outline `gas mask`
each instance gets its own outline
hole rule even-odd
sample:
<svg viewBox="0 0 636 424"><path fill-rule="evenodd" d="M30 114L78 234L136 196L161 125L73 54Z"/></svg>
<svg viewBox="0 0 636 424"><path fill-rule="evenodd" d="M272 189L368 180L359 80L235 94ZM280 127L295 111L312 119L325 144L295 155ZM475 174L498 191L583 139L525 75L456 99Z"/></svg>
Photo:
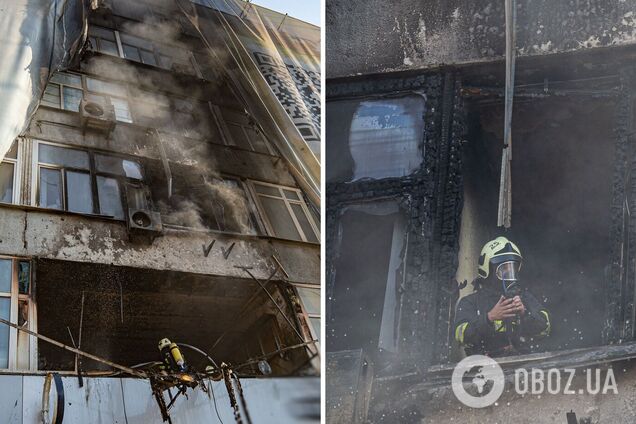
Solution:
<svg viewBox="0 0 636 424"><path fill-rule="evenodd" d="M498 265L495 273L498 279L502 281L503 294L507 297L512 297L518 294L520 290L518 282L518 275L521 265L521 263L517 261L507 261Z"/></svg>

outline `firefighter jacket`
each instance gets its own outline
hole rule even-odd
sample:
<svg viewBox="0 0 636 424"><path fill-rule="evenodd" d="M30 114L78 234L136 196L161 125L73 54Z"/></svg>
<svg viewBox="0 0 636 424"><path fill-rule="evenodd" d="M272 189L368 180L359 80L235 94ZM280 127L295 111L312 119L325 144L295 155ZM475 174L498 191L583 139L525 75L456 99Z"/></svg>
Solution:
<svg viewBox="0 0 636 424"><path fill-rule="evenodd" d="M551 329L550 316L546 308L527 290L522 290L519 295L526 309L524 315L505 321L496 320L491 323L487 316L489 311L496 305L502 294L495 281L481 280L484 284L476 285L476 291L460 300L457 306L455 317L455 338L465 349L467 355L479 354L491 356L504 356L517 353L527 353L532 342L539 338L549 335Z"/></svg>

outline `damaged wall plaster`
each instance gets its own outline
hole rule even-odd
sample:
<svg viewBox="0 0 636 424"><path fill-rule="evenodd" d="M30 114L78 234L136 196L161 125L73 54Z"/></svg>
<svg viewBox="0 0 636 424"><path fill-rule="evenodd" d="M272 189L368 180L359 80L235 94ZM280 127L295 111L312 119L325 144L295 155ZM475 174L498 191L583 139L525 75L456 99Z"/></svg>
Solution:
<svg viewBox="0 0 636 424"><path fill-rule="evenodd" d="M388 4L379 0L365 1L349 1L335 0L329 2L326 13L327 27L327 77L332 78L365 74L434 67L444 65L503 59L505 43L504 3L486 0L474 0L469 2L458 0L417 2L410 0L402 0ZM541 55L593 48L633 44L636 40L636 0L586 0L582 1L558 0L530 0L517 3L517 49L520 56Z"/></svg>
<svg viewBox="0 0 636 424"><path fill-rule="evenodd" d="M6 209L0 224L0 254L31 256L46 258L188 272L244 278L247 274L234 266L253 266L253 272L257 278L267 279L276 265L271 255L276 255L289 275L289 281L301 283L316 283L316 277L320 272L319 247L271 239L234 236L220 233L173 230L167 229L162 237L157 238L151 245L136 245L129 242L126 228L118 222L98 221L91 218L12 209ZM217 240L206 258L203 246L209 246L212 240ZM233 242L235 245L225 259L225 256Z"/></svg>

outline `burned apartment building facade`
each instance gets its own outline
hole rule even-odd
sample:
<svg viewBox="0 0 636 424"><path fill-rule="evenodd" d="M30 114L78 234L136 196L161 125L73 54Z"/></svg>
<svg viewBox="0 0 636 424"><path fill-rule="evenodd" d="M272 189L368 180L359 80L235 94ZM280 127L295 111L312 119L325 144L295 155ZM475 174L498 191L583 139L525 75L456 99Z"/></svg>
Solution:
<svg viewBox="0 0 636 424"><path fill-rule="evenodd" d="M327 422L566 422L566 412L573 411L582 422L622 422L632 416L635 348L634 311L634 117L636 3L632 1L534 1L516 2L516 64L512 127L514 158L511 163L512 226L507 230L497 225L504 130L505 48L504 2L477 1L423 2L330 1L327 5L326 177L327 299ZM471 292L482 245L501 234L518 244L525 258L521 278L551 313L551 336L534 345L531 354L501 360L508 376L518 364L539 368L614 368L619 395L517 395L510 383L496 405L478 410L461 405L451 390L451 370L464 354L454 337L453 319L458 299Z"/></svg>
<svg viewBox="0 0 636 424"><path fill-rule="evenodd" d="M319 29L290 17L241 2L126 1L90 2L84 46L69 68L52 74L27 130L18 137L0 164L0 317L24 328L127 367L162 360L157 345L164 338L201 349L218 363L230 364L237 376L268 378L242 379L247 408L256 422L281 422L319 415L320 257L319 197L300 169L316 165L291 163L285 142L301 148L318 161L319 141L319 61ZM162 416L148 381L112 376L112 367L69 352L5 324L0 328L1 414L14 411L8 422L41 422L44 376L53 371L63 376L67 419L85 422L98 414L107 422L162 422ZM230 423L235 416L223 381L212 383L216 390L214 401L199 388L175 403L170 412L174 422L209 422L212 416ZM262 18L260 30L277 32L294 64L274 56L250 26L254 15ZM230 41L219 34L241 37L243 53L253 58L252 69L239 69ZM201 372L208 364L205 355L183 348L188 363ZM304 114L286 115L286 107L298 107ZM288 87L304 83L303 96ZM252 85L253 93L239 85ZM85 379L78 385L77 374Z"/></svg>

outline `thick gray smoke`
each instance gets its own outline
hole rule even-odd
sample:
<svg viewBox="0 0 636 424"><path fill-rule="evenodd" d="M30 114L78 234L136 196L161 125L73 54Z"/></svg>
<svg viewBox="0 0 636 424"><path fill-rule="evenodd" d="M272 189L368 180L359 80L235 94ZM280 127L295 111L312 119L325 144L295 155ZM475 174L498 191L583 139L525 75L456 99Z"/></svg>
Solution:
<svg viewBox="0 0 636 424"><path fill-rule="evenodd" d="M200 87L192 84L185 86L183 81L171 74L162 73L158 82L152 72L140 70L138 66L119 62L114 64L110 58L95 56L88 60L86 67L89 72L116 80L126 82L130 88L129 98L135 103L131 107L143 125L158 128L168 158L171 162L189 167L192 175L202 176L205 182L197 185L197 189L176 196L168 202L160 201L158 205L166 223L198 229L210 228L205 216L213 214L217 229L247 233L254 232L250 223L250 212L242 190L219 179L219 171L209 142L221 144L220 133L213 116ZM161 21L149 16L143 23L126 23L122 29L122 33L152 41L179 56L179 61L189 61L187 52L192 51L192 46L182 41L182 29L175 21ZM188 93L188 99L157 93L157 87L172 87L174 93ZM196 63L207 62L205 55L198 54ZM216 56L228 57L223 51L219 51ZM176 182L186 186L186 181Z"/></svg>

